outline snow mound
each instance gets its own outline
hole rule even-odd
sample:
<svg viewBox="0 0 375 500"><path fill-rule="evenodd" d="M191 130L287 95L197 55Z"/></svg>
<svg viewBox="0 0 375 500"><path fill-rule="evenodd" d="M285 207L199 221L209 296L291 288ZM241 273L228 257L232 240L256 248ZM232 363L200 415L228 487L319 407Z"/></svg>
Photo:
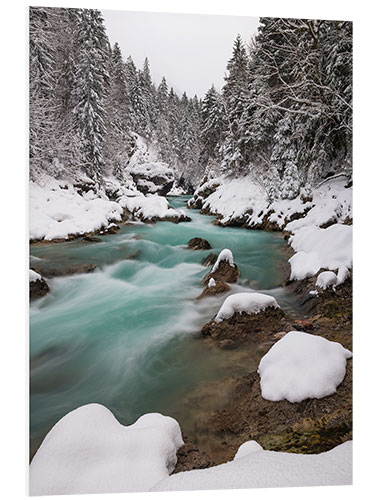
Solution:
<svg viewBox="0 0 375 500"><path fill-rule="evenodd" d="M179 425L174 419L157 414L147 414L139 418L134 424L127 427L120 424L108 409L98 404L88 404L69 413L58 422L47 435L30 464L30 495L102 493L140 491L147 491L159 481L167 477L174 469L176 462L176 452L183 444Z"/></svg>
<svg viewBox="0 0 375 500"><path fill-rule="evenodd" d="M325 229L314 226L306 226L297 231L294 235L290 237L289 242L296 253L289 260L291 267L291 280L301 280L315 274L321 269L335 270L344 265L349 270L352 266L352 225L335 224Z"/></svg>
<svg viewBox="0 0 375 500"><path fill-rule="evenodd" d="M166 163L162 162L147 162L149 163L135 164L127 168L130 174L136 175L143 176L150 179L154 177L159 177L157 176L168 178L173 181L174 175L173 170Z"/></svg>
<svg viewBox="0 0 375 500"><path fill-rule="evenodd" d="M150 220L154 218L175 217L179 217L185 213L182 211L178 211L170 207L166 198L156 195L150 194L146 196L142 194L138 196L132 197L123 196L117 202L123 207L130 211L134 216L146 220Z"/></svg>
<svg viewBox="0 0 375 500"><path fill-rule="evenodd" d="M41 280L41 275L30 269L29 272L29 282L34 282L40 280Z"/></svg>
<svg viewBox="0 0 375 500"><path fill-rule="evenodd" d="M261 390L263 398L272 401L279 401L285 399L292 403L299 402L308 398L322 398L334 393L337 387L344 379L346 372L346 360L352 357L352 353L337 342L328 341L322 337L297 331L291 331L275 344L261 360L258 369L260 377Z"/></svg>
<svg viewBox="0 0 375 500"><path fill-rule="evenodd" d="M234 267L234 261L232 252L228 249L223 249L220 253L213 267L211 272L215 272L218 268L220 264L220 262L225 261L227 261L231 267Z"/></svg>
<svg viewBox="0 0 375 500"><path fill-rule="evenodd" d="M274 297L265 294L253 292L235 293L226 298L215 318L216 323L231 317L236 313L256 314L270 307L275 308L280 308Z"/></svg>
<svg viewBox="0 0 375 500"><path fill-rule="evenodd" d="M332 286L334 290L337 283L337 278L336 274L332 271L324 271L319 274L316 280L316 286L323 289L324 290L330 287L331 286Z"/></svg>
<svg viewBox="0 0 375 500"><path fill-rule="evenodd" d="M152 489L152 491L169 491L204 490L275 487L347 485L352 483L352 441L346 442L325 453L307 455L281 452L265 451L254 440L241 445L233 461L210 468L177 473L163 480Z"/></svg>

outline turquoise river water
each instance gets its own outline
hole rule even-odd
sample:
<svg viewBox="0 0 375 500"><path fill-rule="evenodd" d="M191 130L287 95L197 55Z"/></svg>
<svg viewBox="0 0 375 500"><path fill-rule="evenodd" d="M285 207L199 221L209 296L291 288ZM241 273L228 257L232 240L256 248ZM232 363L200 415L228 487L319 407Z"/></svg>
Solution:
<svg viewBox="0 0 375 500"><path fill-rule="evenodd" d="M198 441L204 442L204 416L219 406L220 390L211 398L210 384L220 384L221 380L255 370L264 349L261 345L239 351L222 350L199 337L200 328L216 313L227 295L195 301L202 290L201 279L209 270L201 264L211 251L218 254L223 247L231 249L241 274L239 283L233 286L231 292L260 290L275 296L281 306L293 312L293 301L280 286L283 280L282 265L285 261L285 243L280 234L234 228L223 228L212 224L213 217L201 215L198 210L188 210L193 221L179 224L160 222L154 225L124 225L116 235L102 236L103 243L83 243L78 240L57 244L31 245L31 267L62 268L80 263L94 263L97 267L93 273L48 279L51 290L46 296L30 303L30 450L32 455L53 425L68 412L84 404L98 402L110 408L120 422L128 426L144 413L158 412L175 417L186 434ZM209 241L213 249L206 251L193 251L184 247L192 237L202 237ZM188 197L174 197L169 200L173 207L184 207Z"/></svg>

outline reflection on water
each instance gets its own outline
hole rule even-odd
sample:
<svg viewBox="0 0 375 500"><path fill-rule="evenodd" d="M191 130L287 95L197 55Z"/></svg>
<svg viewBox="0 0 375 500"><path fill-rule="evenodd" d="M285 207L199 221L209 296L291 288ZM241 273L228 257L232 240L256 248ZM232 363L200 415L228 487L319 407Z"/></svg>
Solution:
<svg viewBox="0 0 375 500"><path fill-rule="evenodd" d="M204 415L221 405L218 396L207 397L207 385L231 376L237 376L255 369L266 348L254 345L246 350L223 351L199 337L200 328L217 312L226 295L195 301L201 290L200 281L207 271L201 264L211 252L219 253L222 248L230 248L241 273L240 280L229 293L253 289L264 290L276 297L281 306L292 312L295 305L280 286L282 279L281 263L285 261L284 241L278 234L232 228L223 228L211 224L212 217L203 216L197 211L188 211L193 222L176 224L165 222L154 225L124 225L119 233L102 237L103 243L82 243L77 240L59 244L31 246L31 266L41 270L61 272L72 265L91 263L98 266L93 273L49 279L50 293L32 304L30 310L30 391L31 454L35 450L49 429L70 410L91 402L98 402L109 407L122 424L131 424L141 415L148 412L159 412L176 417L185 433L199 441L204 441ZM209 241L213 249L206 251L193 251L185 248L187 241L194 237L202 237ZM187 197L179 197L172 200L173 206L184 206ZM225 400L224 384L222 393Z"/></svg>

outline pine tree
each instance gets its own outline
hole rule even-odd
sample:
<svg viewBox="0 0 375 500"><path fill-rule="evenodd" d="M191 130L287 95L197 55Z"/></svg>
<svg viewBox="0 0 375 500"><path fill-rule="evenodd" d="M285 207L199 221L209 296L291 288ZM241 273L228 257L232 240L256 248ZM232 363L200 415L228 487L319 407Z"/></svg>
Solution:
<svg viewBox="0 0 375 500"><path fill-rule="evenodd" d="M100 185L104 165L103 152L104 141L106 130L106 119L104 103L108 93L109 76L108 71L109 45L104 26L103 19L99 11L82 9L78 29L78 37L79 49L76 70L76 78L73 93L75 102L74 113L75 117L74 126L81 143L84 162L83 166L88 176Z"/></svg>

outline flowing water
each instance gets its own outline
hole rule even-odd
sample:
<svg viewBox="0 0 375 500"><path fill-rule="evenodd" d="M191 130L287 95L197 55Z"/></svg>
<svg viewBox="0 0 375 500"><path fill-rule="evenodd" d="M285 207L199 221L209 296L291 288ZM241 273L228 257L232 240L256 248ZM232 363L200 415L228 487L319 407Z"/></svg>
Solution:
<svg viewBox="0 0 375 500"><path fill-rule="evenodd" d="M199 337L200 329L217 311L227 295L195 301L202 290L201 279L209 270L201 264L211 252L219 253L222 248L230 248L241 273L240 279L230 292L261 290L275 296L281 306L292 314L295 304L280 286L283 279L282 266L285 262L285 243L280 234L234 228L223 228L212 224L213 217L204 216L195 210L188 210L193 221L179 224L160 222L154 225L139 224L123 226L117 234L102 236L103 243L84 243L78 240L57 244L32 245L31 250L31 266L47 269L61 269L80 263L93 263L98 267L91 273L49 279L50 291L44 298L32 302L30 310L30 422L31 454L33 454L48 431L66 413L84 404L98 402L110 408L120 422L128 426L144 413L157 412L176 417L186 435L204 443L204 429L201 424L204 415L220 406L220 391L210 392L210 388L231 376L239 376L255 369L265 348L257 345L241 350L221 350ZM192 237L202 237L209 241L213 249L206 251L191 251L185 245ZM169 200L175 208L184 206L188 197L176 197Z"/></svg>

